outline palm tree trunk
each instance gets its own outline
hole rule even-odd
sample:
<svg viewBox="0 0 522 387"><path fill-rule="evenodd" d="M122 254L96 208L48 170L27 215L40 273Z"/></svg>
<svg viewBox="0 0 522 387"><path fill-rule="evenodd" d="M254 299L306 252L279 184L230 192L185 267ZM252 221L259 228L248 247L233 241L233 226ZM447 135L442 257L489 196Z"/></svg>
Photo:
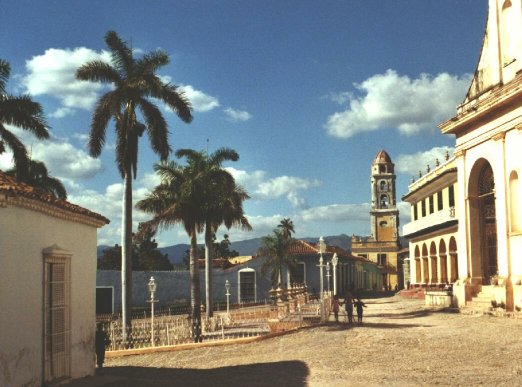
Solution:
<svg viewBox="0 0 522 387"><path fill-rule="evenodd" d="M213 317L213 258L212 237L213 231L212 227L208 221L205 230L205 273L206 295L206 313L207 317Z"/></svg>
<svg viewBox="0 0 522 387"><path fill-rule="evenodd" d="M128 335L131 335L132 326L130 313L132 305L132 179L129 165L124 181L122 209L122 262L121 271L122 293L122 317L123 339L126 346L127 344Z"/></svg>
<svg viewBox="0 0 522 387"><path fill-rule="evenodd" d="M201 307L200 292L199 271L197 245L197 233L195 225L191 236L190 259L190 264L189 262L190 270L191 296L191 314L193 331L192 332L194 342L202 342L201 329Z"/></svg>

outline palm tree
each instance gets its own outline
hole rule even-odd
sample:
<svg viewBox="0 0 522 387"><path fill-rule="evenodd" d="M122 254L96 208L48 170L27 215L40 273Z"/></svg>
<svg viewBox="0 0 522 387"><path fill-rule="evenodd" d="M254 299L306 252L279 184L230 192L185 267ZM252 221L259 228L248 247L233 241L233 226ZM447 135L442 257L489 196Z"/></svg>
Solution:
<svg viewBox="0 0 522 387"><path fill-rule="evenodd" d="M289 218L286 218L282 219L277 227L281 229L285 238L290 238L292 233L295 233L293 221Z"/></svg>
<svg viewBox="0 0 522 387"><path fill-rule="evenodd" d="M161 178L161 183L148 195L136 204L137 208L153 215L153 219L149 222L153 226L166 229L176 224L182 224L191 241L189 264L191 289L191 313L193 328L193 338L195 342L201 342L201 318L199 276L197 234L203 231L204 221L201 198L197 182L198 176L190 166L181 167L173 161L155 164L154 168Z"/></svg>
<svg viewBox="0 0 522 387"><path fill-rule="evenodd" d="M192 120L191 105L182 93L173 85L164 83L154 72L169 63L168 53L160 50L148 53L135 60L132 49L113 31L109 31L105 36L105 42L111 52L112 64L101 61L91 61L81 66L76 73L76 77L81 80L108 83L112 84L114 88L99 98L92 117L90 134L88 146L91 156L98 157L105 143L106 129L111 119L115 121L116 141L116 157L117 165L124 182L122 221L122 320L124 326L129 330L131 325L129 312L132 304L132 266L131 261L132 225L132 176L136 177L138 157L138 141L146 130L151 147L161 160L166 160L171 150L168 140L168 126L160 110L149 98L153 98L164 103L177 114L181 120L188 123ZM137 113L141 113L141 118L145 123L140 122Z"/></svg>
<svg viewBox="0 0 522 387"><path fill-rule="evenodd" d="M28 170L21 173L17 169L16 167L9 170L5 173L16 178L17 180L38 188L60 199L67 199L66 189L60 180L49 175L48 171L44 163L36 160L28 160Z"/></svg>
<svg viewBox="0 0 522 387"><path fill-rule="evenodd" d="M251 197L241 187L237 186L233 177L230 173L222 168L223 161L235 161L239 159L237 152L228 148L220 148L210 155L205 152L188 149L181 149L176 152L177 158L186 157L189 165L194 169L194 174L198 176L198 190L201 196L201 202L203 206L205 226L205 272L206 294L206 313L210 318L213 314L213 254L213 237L222 223L229 229L233 226L238 226L248 231L253 229L244 215L242 202Z"/></svg>
<svg viewBox="0 0 522 387"><path fill-rule="evenodd" d="M282 275L283 267L290 269L294 268L296 264L296 257L291 252L292 248L296 242L294 238L286 238L282 230L278 229L275 229L272 234L262 238L261 242L261 246L258 251L258 255L268 257L261 268L261 271L264 276L270 270L272 284L273 286L282 287Z"/></svg>
<svg viewBox="0 0 522 387"><path fill-rule="evenodd" d="M26 148L19 138L5 126L12 125L19 127L32 133L39 139L49 139L48 127L43 116L43 110L40 104L31 100L29 95L14 96L7 93L6 84L10 74L10 66L7 61L0 59L0 155L8 148L13 152L13 159L18 176L24 175L28 169L29 159Z"/></svg>

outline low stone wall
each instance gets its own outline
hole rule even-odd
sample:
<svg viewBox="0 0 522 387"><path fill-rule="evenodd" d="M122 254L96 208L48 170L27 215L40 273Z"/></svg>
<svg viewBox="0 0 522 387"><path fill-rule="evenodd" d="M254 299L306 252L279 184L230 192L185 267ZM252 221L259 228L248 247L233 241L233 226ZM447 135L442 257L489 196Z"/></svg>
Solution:
<svg viewBox="0 0 522 387"><path fill-rule="evenodd" d="M425 295L425 305L427 306L448 307L452 306L452 295L445 291L427 291Z"/></svg>

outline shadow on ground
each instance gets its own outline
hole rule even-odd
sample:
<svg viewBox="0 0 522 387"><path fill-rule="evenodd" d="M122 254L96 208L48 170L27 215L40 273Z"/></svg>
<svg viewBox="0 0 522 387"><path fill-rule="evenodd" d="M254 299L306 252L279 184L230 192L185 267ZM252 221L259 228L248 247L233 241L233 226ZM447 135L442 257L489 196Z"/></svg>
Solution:
<svg viewBox="0 0 522 387"><path fill-rule="evenodd" d="M359 324L355 323L350 325L346 323L334 323L330 322L326 324L327 326L327 331L345 331L353 329L366 328L396 329L400 329L420 327L430 327L430 325L414 324L387 323L383 323L381 322L377 323L373 322L363 322L363 324Z"/></svg>
<svg viewBox="0 0 522 387"><path fill-rule="evenodd" d="M283 362L263 363L208 369L192 369L133 367L112 367L104 368L104 374L73 381L65 386L70 387L80 387L103 386L108 387L125 386L136 387L181 386L188 387L251 386L255 387L270 386L287 386L304 387L308 385L307 380L310 372L308 367L304 362L296 361L281 361Z"/></svg>

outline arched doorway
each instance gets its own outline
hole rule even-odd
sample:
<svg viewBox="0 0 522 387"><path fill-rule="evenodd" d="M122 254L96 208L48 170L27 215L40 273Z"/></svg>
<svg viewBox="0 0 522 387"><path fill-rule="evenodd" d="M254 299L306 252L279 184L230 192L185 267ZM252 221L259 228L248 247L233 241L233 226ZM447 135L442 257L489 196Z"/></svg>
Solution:
<svg viewBox="0 0 522 387"><path fill-rule="evenodd" d="M449 243L450 266L450 282L452 283L456 281L459 277L458 266L458 261L457 248L456 239L453 237L451 237Z"/></svg>
<svg viewBox="0 0 522 387"><path fill-rule="evenodd" d="M439 244L439 248L440 270L440 282L443 283L447 283L448 281L447 268L447 264L446 245L444 239L441 239Z"/></svg>
<svg viewBox="0 0 522 387"><path fill-rule="evenodd" d="M422 261L423 281L426 284L430 283L429 282L429 271L428 252L426 244L424 242L422 249Z"/></svg>
<svg viewBox="0 0 522 387"><path fill-rule="evenodd" d="M415 253L414 251L415 257L415 283L419 284L422 282L421 275L421 262L419 246L417 245L415 248Z"/></svg>
<svg viewBox="0 0 522 387"><path fill-rule="evenodd" d="M429 257L430 265L430 270L431 274L430 279L430 283L434 284L438 283L438 279L437 260L437 251L436 247L435 242L432 241L430 245L430 253Z"/></svg>
<svg viewBox="0 0 522 387"><path fill-rule="evenodd" d="M471 265L473 277L482 277L482 284L487 285L491 283L491 277L498 275L497 244L496 211L495 208L495 187L493 170L489 162L483 159L479 159L475 164L471 172L469 185L470 209L472 260Z"/></svg>

